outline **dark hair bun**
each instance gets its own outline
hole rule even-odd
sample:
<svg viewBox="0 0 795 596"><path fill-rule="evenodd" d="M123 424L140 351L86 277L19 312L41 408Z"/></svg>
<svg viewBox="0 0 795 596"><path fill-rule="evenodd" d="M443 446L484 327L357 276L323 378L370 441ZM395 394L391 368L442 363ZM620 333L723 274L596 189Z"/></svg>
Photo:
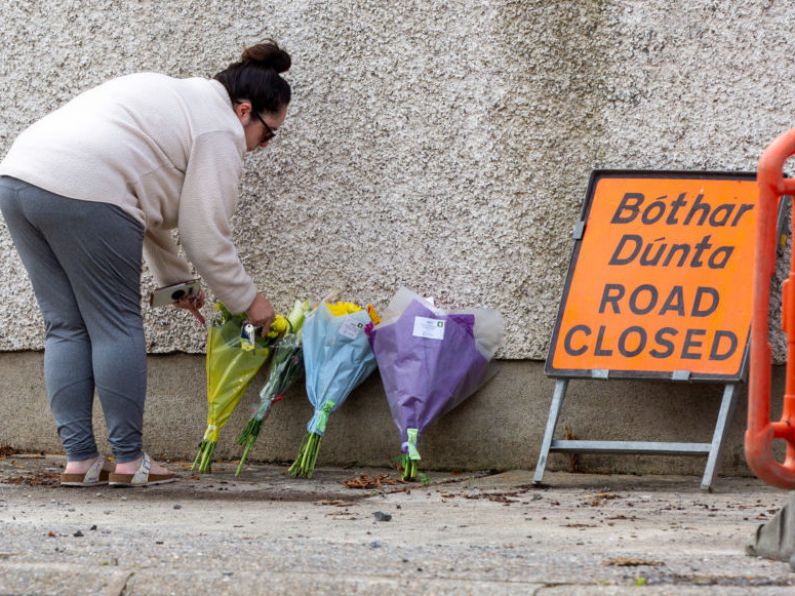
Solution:
<svg viewBox="0 0 795 596"><path fill-rule="evenodd" d="M272 69L277 73L281 73L287 71L291 65L291 59L288 53L281 49L275 41L271 39L267 39L261 43L256 44L245 49L240 57L243 64L255 64L262 67Z"/></svg>

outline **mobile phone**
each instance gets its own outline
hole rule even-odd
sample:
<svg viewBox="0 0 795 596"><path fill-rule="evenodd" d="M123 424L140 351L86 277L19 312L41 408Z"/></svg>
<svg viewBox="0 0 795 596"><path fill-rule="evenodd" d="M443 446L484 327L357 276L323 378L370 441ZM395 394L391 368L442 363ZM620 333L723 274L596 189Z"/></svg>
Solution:
<svg viewBox="0 0 795 596"><path fill-rule="evenodd" d="M155 290L150 294L150 306L157 307L171 305L185 297L197 297L201 289L200 279L195 279L188 281L162 287Z"/></svg>

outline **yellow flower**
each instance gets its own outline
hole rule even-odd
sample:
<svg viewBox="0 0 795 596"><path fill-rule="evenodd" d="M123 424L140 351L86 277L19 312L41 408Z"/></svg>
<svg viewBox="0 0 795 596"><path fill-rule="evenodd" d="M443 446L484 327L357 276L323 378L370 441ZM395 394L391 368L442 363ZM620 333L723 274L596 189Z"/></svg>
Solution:
<svg viewBox="0 0 795 596"><path fill-rule="evenodd" d="M267 337L274 338L285 333L289 330L290 325L286 317L280 314L277 314L271 326Z"/></svg>
<svg viewBox="0 0 795 596"><path fill-rule="evenodd" d="M374 325L380 324L381 318L375 308L372 304L368 304L367 311Z"/></svg>
<svg viewBox="0 0 795 596"><path fill-rule="evenodd" d="M342 316L350 314L361 311L363 309L355 303L348 302L344 302L340 301L335 303L327 303L326 306L333 316Z"/></svg>

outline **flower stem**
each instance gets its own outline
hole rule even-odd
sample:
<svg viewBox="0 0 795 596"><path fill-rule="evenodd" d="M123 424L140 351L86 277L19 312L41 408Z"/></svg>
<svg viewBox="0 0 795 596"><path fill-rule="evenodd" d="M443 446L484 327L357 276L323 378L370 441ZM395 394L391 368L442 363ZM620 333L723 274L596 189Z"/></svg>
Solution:
<svg viewBox="0 0 795 596"><path fill-rule="evenodd" d="M215 441L202 440L199 446L198 451L192 466L192 470L202 473L207 473L211 472L212 460L213 454L217 445Z"/></svg>
<svg viewBox="0 0 795 596"><path fill-rule="evenodd" d="M200 463L203 448L205 441L201 441L198 447L196 456L195 457L191 469L193 471L197 471Z"/></svg>
<svg viewBox="0 0 795 596"><path fill-rule="evenodd" d="M247 460L248 456L256 441L256 435L249 437L244 447L243 453L236 469L235 474L236 477L239 477L244 467Z"/></svg>
<svg viewBox="0 0 795 596"><path fill-rule="evenodd" d="M235 476L239 477L244 467L250 452L257 440L262 424L262 420L257 420L256 418L252 418L237 438L237 442L244 447L243 453L235 472Z"/></svg>
<svg viewBox="0 0 795 596"><path fill-rule="evenodd" d="M401 459L401 463L402 471L401 476L402 480L407 481L412 481L416 480L417 473L418 469L418 465L416 460L411 460L408 454L402 454Z"/></svg>
<svg viewBox="0 0 795 596"><path fill-rule="evenodd" d="M290 468L289 473L295 477L299 477L312 478L316 466L317 458L322 437L316 433L308 432L305 436L296 459Z"/></svg>
<svg viewBox="0 0 795 596"><path fill-rule="evenodd" d="M295 477L299 475L301 467L301 463L310 435L309 433L305 434L305 435L300 448L297 458L288 470L291 475Z"/></svg>

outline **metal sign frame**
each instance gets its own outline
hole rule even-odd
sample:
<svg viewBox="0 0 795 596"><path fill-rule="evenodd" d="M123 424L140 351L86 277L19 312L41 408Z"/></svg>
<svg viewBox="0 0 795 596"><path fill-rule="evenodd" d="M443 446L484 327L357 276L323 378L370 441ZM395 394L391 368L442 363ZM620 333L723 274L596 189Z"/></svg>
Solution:
<svg viewBox="0 0 795 596"><path fill-rule="evenodd" d="M671 374L595 369L587 372L582 370L557 370L550 372L550 362L556 343L567 295L574 272L596 183L602 177L664 177L697 178L722 177L733 179L755 179L755 173L739 172L694 172L619 170L596 170L592 172L580 220L575 228L575 246L572 254L563 297L561 301L545 370L549 376L556 379L551 405L533 481L536 485L541 484L550 452L581 453L708 456L701 484L702 490L710 491L717 473L717 464L725 441L727 426L732 418L736 403L735 396L738 382L746 378L749 342L747 337L741 366L737 375L692 375L687 371L675 371ZM613 379L665 379L677 382L690 381L712 382L729 381L725 385L711 442L696 443L645 441L561 440L553 438L555 432L570 378ZM779 206L777 229L781 239L786 220L787 201L782 200Z"/></svg>
<svg viewBox="0 0 795 596"><path fill-rule="evenodd" d="M552 401L533 481L537 485L542 484L549 452L576 453L666 455L708 456L701 484L703 490L710 491L717 474L717 464L724 444L728 422L732 419L736 404L735 395L737 383L729 383L725 384L716 424L711 442L695 443L648 441L564 440L555 439L554 436L569 380L565 378L556 380Z"/></svg>

